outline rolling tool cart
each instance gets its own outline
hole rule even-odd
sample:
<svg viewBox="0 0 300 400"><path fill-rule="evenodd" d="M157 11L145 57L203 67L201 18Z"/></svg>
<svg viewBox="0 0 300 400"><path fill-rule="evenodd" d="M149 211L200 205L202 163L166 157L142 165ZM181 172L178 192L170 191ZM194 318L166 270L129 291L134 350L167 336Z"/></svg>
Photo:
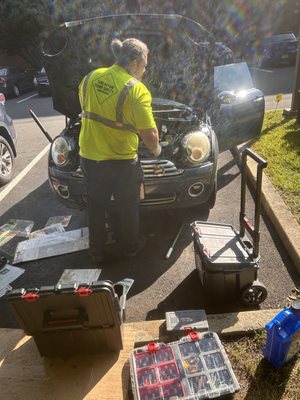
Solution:
<svg viewBox="0 0 300 400"><path fill-rule="evenodd" d="M260 236L259 227L260 219L262 174L263 170L268 163L248 148L242 154L241 192L240 215L239 219L240 227L238 232L231 225L211 223L199 221L195 221L191 225L193 236L194 250L196 267L199 273L201 282L206 294L217 299L229 300L238 298L245 305L257 305L263 302L267 296L267 290L265 286L257 280L260 256L259 255L259 240ZM245 215L246 195L246 174L247 156L257 162L255 209L255 216L254 227ZM246 230L252 239L250 241L245 234Z"/></svg>

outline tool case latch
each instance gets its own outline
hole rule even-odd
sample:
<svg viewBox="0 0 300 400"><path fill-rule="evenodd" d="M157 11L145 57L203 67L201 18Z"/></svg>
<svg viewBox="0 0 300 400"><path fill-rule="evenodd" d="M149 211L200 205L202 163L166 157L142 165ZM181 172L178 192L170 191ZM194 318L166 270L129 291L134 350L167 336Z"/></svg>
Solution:
<svg viewBox="0 0 300 400"><path fill-rule="evenodd" d="M75 291L76 294L80 297L86 297L92 294L93 290L89 288L86 288L82 287L76 290Z"/></svg>
<svg viewBox="0 0 300 400"><path fill-rule="evenodd" d="M21 295L22 300L25 300L27 302L33 302L37 300L40 296L39 294L35 293L28 293L26 294L22 296Z"/></svg>
<svg viewBox="0 0 300 400"><path fill-rule="evenodd" d="M191 339L191 340L195 341L200 339L200 333L196 331L192 331L188 333L188 334Z"/></svg>
<svg viewBox="0 0 300 400"><path fill-rule="evenodd" d="M156 343L152 342L153 343L149 343L147 346L147 350L150 352L154 352L158 349Z"/></svg>

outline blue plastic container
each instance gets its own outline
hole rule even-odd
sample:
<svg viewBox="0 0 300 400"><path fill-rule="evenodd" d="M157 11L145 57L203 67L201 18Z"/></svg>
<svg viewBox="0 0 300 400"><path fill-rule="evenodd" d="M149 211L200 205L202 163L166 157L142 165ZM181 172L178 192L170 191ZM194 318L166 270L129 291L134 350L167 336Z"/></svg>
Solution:
<svg viewBox="0 0 300 400"><path fill-rule="evenodd" d="M300 301L294 301L290 307L283 310L271 321L266 325L267 337L266 343L263 349L263 355L273 366L277 368L285 364L297 354L300 350Z"/></svg>

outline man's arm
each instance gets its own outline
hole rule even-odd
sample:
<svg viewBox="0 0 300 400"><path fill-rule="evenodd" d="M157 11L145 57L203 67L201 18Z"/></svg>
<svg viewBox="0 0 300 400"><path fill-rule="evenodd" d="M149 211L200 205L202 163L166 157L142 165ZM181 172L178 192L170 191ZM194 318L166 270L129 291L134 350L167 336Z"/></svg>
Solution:
<svg viewBox="0 0 300 400"><path fill-rule="evenodd" d="M161 147L159 144L159 136L157 128L151 128L147 129L141 129L139 130L139 134L143 141L145 145L150 151L156 157L160 155L161 151Z"/></svg>

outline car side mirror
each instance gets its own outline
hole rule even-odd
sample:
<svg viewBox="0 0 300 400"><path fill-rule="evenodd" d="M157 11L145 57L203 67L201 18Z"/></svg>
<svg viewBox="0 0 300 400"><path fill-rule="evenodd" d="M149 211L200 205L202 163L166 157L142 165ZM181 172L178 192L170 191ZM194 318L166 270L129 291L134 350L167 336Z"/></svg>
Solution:
<svg viewBox="0 0 300 400"><path fill-rule="evenodd" d="M218 98L221 104L231 104L235 102L236 100L236 96L233 92L229 91L222 91L222 92L218 94Z"/></svg>

